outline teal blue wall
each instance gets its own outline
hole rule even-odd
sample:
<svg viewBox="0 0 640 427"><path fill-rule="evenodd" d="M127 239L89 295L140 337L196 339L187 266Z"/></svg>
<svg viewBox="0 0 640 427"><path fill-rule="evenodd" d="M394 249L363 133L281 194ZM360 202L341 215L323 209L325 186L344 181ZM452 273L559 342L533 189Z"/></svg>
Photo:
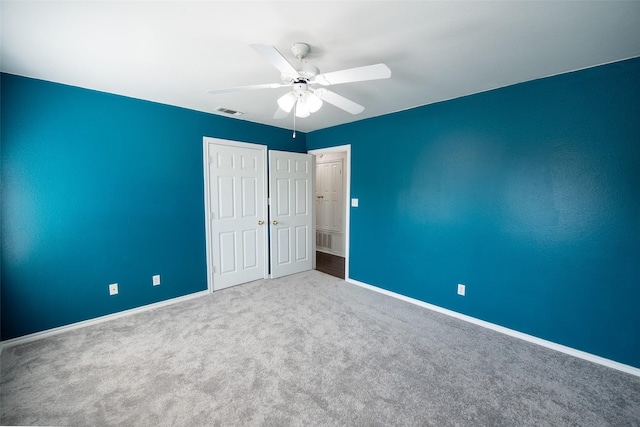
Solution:
<svg viewBox="0 0 640 427"><path fill-rule="evenodd" d="M526 83L307 134L308 150L351 143L352 153L351 195L359 200L359 207L351 209L350 277L354 279L532 335L640 368L640 59L635 59ZM456 295L458 282L467 285L467 297Z"/></svg>
<svg viewBox="0 0 640 427"><path fill-rule="evenodd" d="M1 340L8 339L200 291L207 289L206 275L202 149L204 136L267 144L270 148L291 151L305 151L304 134L293 140L289 131L199 112L6 74L1 74L1 244ZM119 282L120 294L114 297L108 295L108 283ZM151 287L151 277L155 274L161 274L162 286Z"/></svg>
<svg viewBox="0 0 640 427"><path fill-rule="evenodd" d="M3 340L206 289L202 154L202 135L267 144L271 148L295 152L350 143L352 148L352 196L360 199L360 207L352 208L350 272L351 278L613 360L640 367L640 195L640 59L635 59L518 85L307 134L293 140L288 131L178 108L4 74L1 78L1 135L2 218L1 315ZM107 284L118 281L121 289L118 297L108 297ZM148 286L152 274L162 274L161 287ZM457 283L467 284L467 297L456 296Z"/></svg>

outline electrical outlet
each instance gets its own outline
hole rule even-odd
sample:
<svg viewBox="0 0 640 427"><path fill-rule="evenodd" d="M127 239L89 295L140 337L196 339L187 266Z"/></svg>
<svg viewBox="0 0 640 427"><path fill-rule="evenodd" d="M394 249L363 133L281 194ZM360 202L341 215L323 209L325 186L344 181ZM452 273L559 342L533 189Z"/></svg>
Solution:
<svg viewBox="0 0 640 427"><path fill-rule="evenodd" d="M466 288L464 284L458 284L457 293L458 295L465 296L465 294Z"/></svg>
<svg viewBox="0 0 640 427"><path fill-rule="evenodd" d="M154 286L160 285L160 275L154 275L152 278L153 287Z"/></svg>
<svg viewBox="0 0 640 427"><path fill-rule="evenodd" d="M109 285L109 293L110 295L114 295L118 294L118 284L116 283L114 283Z"/></svg>

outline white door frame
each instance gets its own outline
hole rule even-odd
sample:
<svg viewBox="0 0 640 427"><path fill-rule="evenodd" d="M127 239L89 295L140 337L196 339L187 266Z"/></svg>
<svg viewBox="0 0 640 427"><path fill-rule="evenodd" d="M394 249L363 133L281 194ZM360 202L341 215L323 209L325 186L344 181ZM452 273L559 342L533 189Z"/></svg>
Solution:
<svg viewBox="0 0 640 427"><path fill-rule="evenodd" d="M344 170L345 182L344 201L345 217L345 225L344 229L345 237L345 280L349 280L349 265L350 243L350 205L351 195L350 191L351 177L351 145L349 144L339 146L329 147L322 149L308 150L309 154L315 155L331 153L346 152L346 158ZM313 180L315 188L315 172L314 174ZM314 251L316 250L314 240Z"/></svg>
<svg viewBox="0 0 640 427"><path fill-rule="evenodd" d="M263 189L265 196L268 194L267 183L267 151L268 147L265 145L241 142L204 136L203 139L203 165L205 224L206 242L207 285L209 293L214 292L214 285L213 281L214 273L214 267L212 263L213 251L213 243L211 237L210 199L209 184L209 167L208 144L213 143L219 145L260 150L264 164ZM263 278L268 278L268 258L269 254L268 245L268 240L265 235L264 244L264 255L263 266L264 264ZM263 199L263 210L266 216L268 212L267 197ZM265 234L267 228L265 226Z"/></svg>

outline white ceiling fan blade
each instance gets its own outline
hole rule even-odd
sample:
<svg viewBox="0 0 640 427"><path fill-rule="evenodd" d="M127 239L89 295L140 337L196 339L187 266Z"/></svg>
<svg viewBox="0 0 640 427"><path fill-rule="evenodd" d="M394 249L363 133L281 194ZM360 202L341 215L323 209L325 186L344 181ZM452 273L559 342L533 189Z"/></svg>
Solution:
<svg viewBox="0 0 640 427"><path fill-rule="evenodd" d="M293 78L299 77L299 73L282 55L274 46L253 43L249 45L259 53L263 56L273 65L280 71L283 76L287 76Z"/></svg>
<svg viewBox="0 0 640 427"><path fill-rule="evenodd" d="M268 84L261 84L244 86L232 87L220 89L207 90L207 93L212 94L218 94L234 92L250 90L261 89L267 89L278 88L282 87L289 86L288 84L280 83L272 83Z"/></svg>
<svg viewBox="0 0 640 427"><path fill-rule="evenodd" d="M279 107L273 117L275 119L283 119L289 116L290 111L286 111L280 108Z"/></svg>
<svg viewBox="0 0 640 427"><path fill-rule="evenodd" d="M321 88L313 91L318 98L346 111L352 114L358 114L364 111L364 107L336 93L323 88Z"/></svg>
<svg viewBox="0 0 640 427"><path fill-rule="evenodd" d="M346 83L390 78L391 74L391 70L384 63L354 68L316 75L314 82L324 85L329 85Z"/></svg>

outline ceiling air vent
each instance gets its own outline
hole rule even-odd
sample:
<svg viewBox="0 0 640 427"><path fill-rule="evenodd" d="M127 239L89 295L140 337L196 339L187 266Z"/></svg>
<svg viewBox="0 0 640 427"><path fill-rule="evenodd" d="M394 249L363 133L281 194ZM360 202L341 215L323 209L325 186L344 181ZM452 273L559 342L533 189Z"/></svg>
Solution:
<svg viewBox="0 0 640 427"><path fill-rule="evenodd" d="M242 112L225 108L221 107L218 107L214 110L217 112L223 113L229 115L238 116L240 116L244 113Z"/></svg>

